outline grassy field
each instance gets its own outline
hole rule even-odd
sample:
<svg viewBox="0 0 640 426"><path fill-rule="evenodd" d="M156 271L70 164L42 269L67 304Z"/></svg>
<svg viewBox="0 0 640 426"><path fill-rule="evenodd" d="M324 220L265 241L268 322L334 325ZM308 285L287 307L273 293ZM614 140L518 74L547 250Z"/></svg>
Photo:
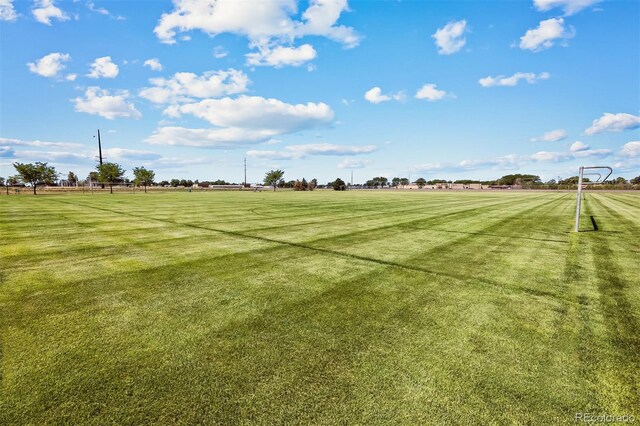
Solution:
<svg viewBox="0 0 640 426"><path fill-rule="evenodd" d="M145 424L149 423L266 424L438 424L572 424L576 413L640 415L640 193L586 193L581 234L571 233L576 194L544 192L320 192L203 193L25 196L0 197L1 265L0 304L0 424Z"/></svg>

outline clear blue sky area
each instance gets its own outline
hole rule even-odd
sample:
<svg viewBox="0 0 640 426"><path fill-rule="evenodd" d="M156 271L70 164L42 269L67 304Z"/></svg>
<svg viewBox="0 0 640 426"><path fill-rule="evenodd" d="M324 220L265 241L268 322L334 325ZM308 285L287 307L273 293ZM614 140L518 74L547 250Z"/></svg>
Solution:
<svg viewBox="0 0 640 426"><path fill-rule="evenodd" d="M13 162L47 161L64 174L71 170L83 177L96 167L96 131L100 128L105 156L129 170L142 165L154 169L157 180L174 178L243 181L243 158L247 158L249 181L260 182L268 169L283 168L287 180L305 177L325 182L340 177L348 182L352 169L357 183L375 176L489 180L510 173L539 174L544 180L575 175L580 165L611 165L615 176L640 176L640 1L555 0L509 1L352 1L234 0L112 1L0 0L0 176L14 175Z"/></svg>

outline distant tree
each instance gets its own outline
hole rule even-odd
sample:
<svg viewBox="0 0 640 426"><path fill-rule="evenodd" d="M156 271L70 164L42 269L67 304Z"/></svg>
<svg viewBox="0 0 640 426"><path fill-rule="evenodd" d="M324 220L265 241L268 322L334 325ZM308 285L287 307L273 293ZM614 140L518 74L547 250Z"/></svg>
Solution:
<svg viewBox="0 0 640 426"><path fill-rule="evenodd" d="M169 181L165 180L164 180L160 182L159 181L159 185L163 187L169 186L170 185Z"/></svg>
<svg viewBox="0 0 640 426"><path fill-rule="evenodd" d="M210 186L210 182L206 181L203 181L198 184L198 185L203 188L208 188Z"/></svg>
<svg viewBox="0 0 640 426"><path fill-rule="evenodd" d="M304 191L308 190L308 183L304 177L303 178L301 182L302 190Z"/></svg>
<svg viewBox="0 0 640 426"><path fill-rule="evenodd" d="M135 167L133 170L134 178L134 182L138 185L143 185L145 194L147 192L146 188L153 183L155 177L155 173L151 170L147 169L143 166L139 167Z"/></svg>
<svg viewBox="0 0 640 426"><path fill-rule="evenodd" d="M170 183L171 187L176 187L180 185L180 180L178 179L171 179Z"/></svg>
<svg viewBox="0 0 640 426"><path fill-rule="evenodd" d="M302 182L300 180L296 180L294 183L293 188L295 191L301 191L303 190L302 186Z"/></svg>
<svg viewBox="0 0 640 426"><path fill-rule="evenodd" d="M315 178L310 181L309 182L307 188L309 191L313 191L317 186L317 178L316 180Z"/></svg>
<svg viewBox="0 0 640 426"><path fill-rule="evenodd" d="M555 179L551 179L545 183L548 185L555 185L557 183Z"/></svg>
<svg viewBox="0 0 640 426"><path fill-rule="evenodd" d="M93 171L89 173L86 180L91 184L91 182L98 182L99 178L98 173L99 172Z"/></svg>
<svg viewBox="0 0 640 426"><path fill-rule="evenodd" d="M393 177L391 181L391 186L396 187L398 187L400 185L401 179L398 177Z"/></svg>
<svg viewBox="0 0 640 426"><path fill-rule="evenodd" d="M427 183L425 179L423 178L418 178L415 182L420 189L422 189Z"/></svg>
<svg viewBox="0 0 640 426"><path fill-rule="evenodd" d="M630 183L636 185L640 184L640 176L639 176L632 178L630 181Z"/></svg>
<svg viewBox="0 0 640 426"><path fill-rule="evenodd" d="M70 171L69 171L67 176L67 180L70 186L75 186L78 180L77 176L74 172Z"/></svg>
<svg viewBox="0 0 640 426"><path fill-rule="evenodd" d="M410 182L408 178L401 178L400 181L400 185L402 185L402 187L403 187L410 184Z"/></svg>
<svg viewBox="0 0 640 426"><path fill-rule="evenodd" d="M97 166L96 168L98 172L98 177L101 182L109 184L110 189L110 193L113 193L113 184L117 182L121 182L123 179L125 171L118 163L107 162Z"/></svg>
<svg viewBox="0 0 640 426"><path fill-rule="evenodd" d="M6 185L9 186L14 186L19 184L21 179L19 175L15 175L13 176L9 176L6 180Z"/></svg>
<svg viewBox="0 0 640 426"><path fill-rule="evenodd" d="M5 186L5 179L4 177L0 177L0 186Z"/></svg>
<svg viewBox="0 0 640 426"><path fill-rule="evenodd" d="M618 177L614 180L614 184L626 184L627 182L627 180L623 177Z"/></svg>
<svg viewBox="0 0 640 426"><path fill-rule="evenodd" d="M34 195L36 195L36 188L38 184L51 184L56 180L57 174L54 167L46 165L48 163L36 162L35 164L29 163L19 163L17 162L12 164L19 174L22 180L31 184L33 188Z"/></svg>
<svg viewBox="0 0 640 426"><path fill-rule="evenodd" d="M264 184L273 186L275 192L278 184L281 179L283 178L284 172L284 171L279 169L277 170L271 170L265 174L264 180Z"/></svg>
<svg viewBox="0 0 640 426"><path fill-rule="evenodd" d="M346 185L344 181L342 179L338 178L332 183L332 185L333 189L337 191L343 191L346 189Z"/></svg>

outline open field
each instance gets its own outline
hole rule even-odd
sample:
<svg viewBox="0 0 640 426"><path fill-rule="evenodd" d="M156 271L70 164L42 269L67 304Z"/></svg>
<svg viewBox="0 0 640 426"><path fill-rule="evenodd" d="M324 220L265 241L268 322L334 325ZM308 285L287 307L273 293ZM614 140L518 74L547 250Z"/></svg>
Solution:
<svg viewBox="0 0 640 426"><path fill-rule="evenodd" d="M329 192L115 194L0 197L1 265L0 304L0 424L123 424L166 423L459 424L572 424L576 412L640 415L640 193L586 193L581 234L571 233L576 195L550 192ZM599 228L594 232L591 215Z"/></svg>

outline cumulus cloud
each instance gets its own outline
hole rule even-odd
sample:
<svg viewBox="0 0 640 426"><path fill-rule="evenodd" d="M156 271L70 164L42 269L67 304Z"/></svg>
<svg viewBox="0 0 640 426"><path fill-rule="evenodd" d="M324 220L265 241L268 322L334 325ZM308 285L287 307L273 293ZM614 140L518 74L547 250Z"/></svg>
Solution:
<svg viewBox="0 0 640 426"><path fill-rule="evenodd" d="M588 7L601 1L602 0L534 0L534 4L535 8L539 11L548 11L555 8L562 8L566 16L572 15Z"/></svg>
<svg viewBox="0 0 640 426"><path fill-rule="evenodd" d="M285 51L276 50L277 45L290 44L297 38L308 36L322 36L341 43L345 48L357 47L361 38L353 28L336 24L342 13L349 10L347 0L311 0L308 7L302 14L302 20L296 20L292 17L297 14L297 2L293 0L274 0L259 3L230 0L174 0L174 11L162 15L154 31L162 43L174 44L177 32L200 30L211 36L223 33L231 33L247 36L252 47L260 46L259 51L247 59L261 65L270 65L271 60L280 66L284 65L283 60L275 60L281 56L287 58L294 56L296 63L311 55L311 51L308 47L300 48L287 47ZM268 46L268 51L263 50Z"/></svg>
<svg viewBox="0 0 640 426"><path fill-rule="evenodd" d="M51 19L56 19L61 21L65 21L71 19L62 10L55 6L55 0L37 0L34 4L34 8L32 9L32 13L34 17L37 21L46 25L51 25Z"/></svg>
<svg viewBox="0 0 640 426"><path fill-rule="evenodd" d="M14 8L12 0L0 0L0 21L15 21L17 18L17 14Z"/></svg>
<svg viewBox="0 0 640 426"><path fill-rule="evenodd" d="M620 155L624 157L630 157L634 158L636 157L640 157L640 141L632 141L623 145L623 146L620 152Z"/></svg>
<svg viewBox="0 0 640 426"><path fill-rule="evenodd" d="M7 138L0 138L0 146L18 146L41 147L46 147L69 148L75 148L82 147L82 144L67 142L53 142L36 140L30 141L23 140L19 139Z"/></svg>
<svg viewBox="0 0 640 426"><path fill-rule="evenodd" d="M231 128L196 129L180 127L169 126L159 128L150 136L144 141L152 145L188 146L192 147L209 148L221 148L234 147L238 145L253 144L270 140L276 133L268 129L254 129Z"/></svg>
<svg viewBox="0 0 640 426"><path fill-rule="evenodd" d="M516 86L520 80L523 80L530 84L533 84L541 80L545 80L550 78L550 74L547 72L543 72L538 74L518 72L508 77L501 75L495 77L489 76L478 80L479 84L484 87L505 86Z"/></svg>
<svg viewBox="0 0 640 426"><path fill-rule="evenodd" d="M140 96L153 102L161 104L165 103L186 102L191 101L195 98L213 98L228 95L246 92L250 81L248 77L244 72L234 69L230 69L225 71L207 71L203 75L199 76L193 73L182 72L174 74L172 78L168 79L162 78L154 78L149 80L155 87L145 88L140 91Z"/></svg>
<svg viewBox="0 0 640 426"><path fill-rule="evenodd" d="M125 90L121 90L112 95L108 90L97 87L89 87L85 93L84 98L79 97L72 100L75 104L75 110L79 112L84 112L89 114L101 116L110 120L120 117L125 117L137 119L141 118L141 113L137 110L133 104L127 101L129 97L129 92Z"/></svg>
<svg viewBox="0 0 640 426"><path fill-rule="evenodd" d="M149 59L144 62L144 66L148 66L151 70L156 71L162 71L163 67L159 60L160 59L154 58L150 59Z"/></svg>
<svg viewBox="0 0 640 426"><path fill-rule="evenodd" d="M117 65L113 63L110 56L106 56L104 57L96 58L91 65L91 69L87 76L94 79L101 78L115 78L119 73L119 69Z"/></svg>
<svg viewBox="0 0 640 426"><path fill-rule="evenodd" d="M368 101L375 104L379 104L379 103L391 100L391 97L387 95L382 95L380 87L373 87L373 88L369 90L365 93L364 98Z"/></svg>
<svg viewBox="0 0 640 426"><path fill-rule="evenodd" d="M372 160L364 159L345 159L338 164L337 167L341 169L357 169L366 167L368 165L372 164Z"/></svg>
<svg viewBox="0 0 640 426"><path fill-rule="evenodd" d="M557 162L567 160L572 158L571 154L564 152L559 152L541 151L531 155L530 158L533 160L538 161L549 162L547 161Z"/></svg>
<svg viewBox="0 0 640 426"><path fill-rule="evenodd" d="M622 132L620 131L635 129L640 127L640 116L636 116L626 113L619 113L615 114L609 113L604 113L603 116L593 121L591 127L585 130L585 135L592 135L608 131L611 132Z"/></svg>
<svg viewBox="0 0 640 426"><path fill-rule="evenodd" d="M342 156L349 155L368 154L373 152L378 148L374 145L358 146L339 145L324 143L319 144L315 144L293 145L285 147L284 151L262 150L253 150L247 151L247 155L252 157L276 160L285 160L300 159L309 156Z"/></svg>
<svg viewBox="0 0 640 426"><path fill-rule="evenodd" d="M92 1L88 1L86 4L87 8L91 11L99 14L107 16L110 14L109 11L102 7L96 7L94 3Z"/></svg>
<svg viewBox="0 0 640 426"><path fill-rule="evenodd" d="M291 47L277 46L273 48L266 46L260 46L258 52L250 53L246 55L248 65L259 66L272 66L276 68L280 68L284 66L299 66L316 58L317 54L314 48L308 43L298 47Z"/></svg>
<svg viewBox="0 0 640 426"><path fill-rule="evenodd" d="M563 129L556 129L545 133L539 137L533 138L529 141L534 142L540 141L545 142L554 142L562 140L567 137L567 132Z"/></svg>
<svg viewBox="0 0 640 426"><path fill-rule="evenodd" d="M575 35L573 29L565 30L563 18L551 18L540 22L537 28L528 30L520 39L519 47L522 49L530 50L535 52L547 49L553 46L556 40L572 38Z"/></svg>
<svg viewBox="0 0 640 426"><path fill-rule="evenodd" d="M194 103L181 105L175 109L180 114L190 114L208 121L214 125L222 127L235 127L247 129L260 129L271 130L276 134L289 133L330 123L334 116L332 109L325 103L312 103L292 105L276 99L266 99L262 97L244 95L237 98L207 99Z"/></svg>
<svg viewBox="0 0 640 426"><path fill-rule="evenodd" d="M429 101L436 101L444 98L447 94L445 91L437 89L435 84L425 84L419 89L415 95L415 98L420 99L425 99Z"/></svg>
<svg viewBox="0 0 640 426"><path fill-rule="evenodd" d="M4 146L0 146L0 158L14 158L15 156L15 151L12 147Z"/></svg>
<svg viewBox="0 0 640 426"><path fill-rule="evenodd" d="M379 87L375 87L364 93L364 98L368 101L375 104L391 100L402 101L406 100L406 95L404 91L400 91L394 94L384 95ZM343 98L342 102L347 106L355 101L349 101Z"/></svg>
<svg viewBox="0 0 640 426"><path fill-rule="evenodd" d="M67 62L71 60L70 55L56 52L44 56L33 63L28 63L27 65L30 71L41 76L51 78L61 77L60 76L61 71L65 69L64 62Z"/></svg>
<svg viewBox="0 0 640 426"><path fill-rule="evenodd" d="M147 161L160 159L161 155L150 151L129 149L123 148L108 148L103 151L106 157L111 160L134 160Z"/></svg>
<svg viewBox="0 0 640 426"><path fill-rule="evenodd" d="M334 114L330 107L324 103L288 104L276 99L267 99L260 97L241 96L237 98L207 99L199 102L181 105L172 105L164 113L178 118L183 114L190 114L207 121L217 127L210 129L192 129L181 127L161 127L145 141L151 144L176 145L217 148L266 142L276 136L327 125L332 122Z"/></svg>
<svg viewBox="0 0 640 426"><path fill-rule="evenodd" d="M467 24L466 20L459 20L461 21L449 22L443 27L437 30L432 36L438 49L438 53L442 55L449 55L458 52L466 43L464 35L467 30Z"/></svg>
<svg viewBox="0 0 640 426"><path fill-rule="evenodd" d="M570 151L573 152L577 152L584 151L589 149L589 145L585 144L584 143L580 141L575 141L570 147Z"/></svg>

